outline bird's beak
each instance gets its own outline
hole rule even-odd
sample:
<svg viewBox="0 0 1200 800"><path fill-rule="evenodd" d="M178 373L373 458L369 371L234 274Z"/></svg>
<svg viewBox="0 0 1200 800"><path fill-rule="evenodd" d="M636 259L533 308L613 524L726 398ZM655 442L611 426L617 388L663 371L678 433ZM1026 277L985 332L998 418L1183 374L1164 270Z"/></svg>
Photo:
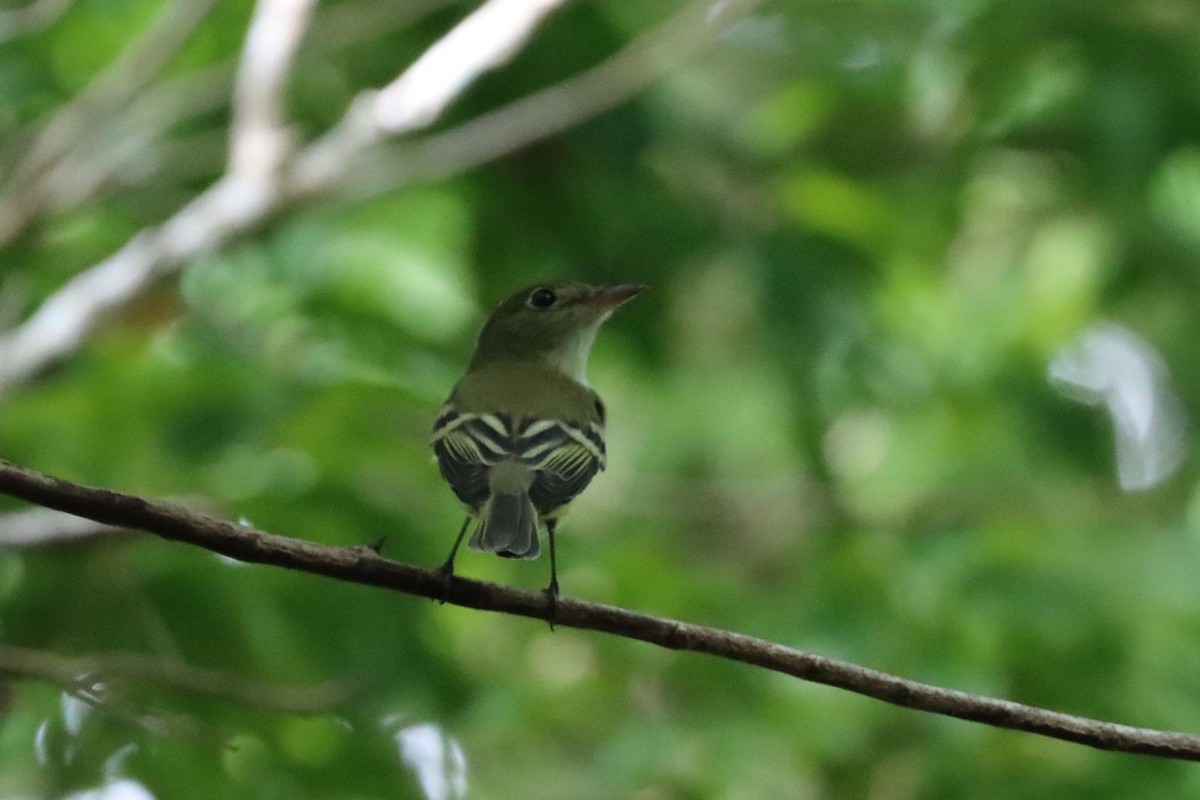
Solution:
<svg viewBox="0 0 1200 800"><path fill-rule="evenodd" d="M647 286L632 284L624 284L615 286L598 288L588 299L588 304L606 312L610 313L645 290Z"/></svg>

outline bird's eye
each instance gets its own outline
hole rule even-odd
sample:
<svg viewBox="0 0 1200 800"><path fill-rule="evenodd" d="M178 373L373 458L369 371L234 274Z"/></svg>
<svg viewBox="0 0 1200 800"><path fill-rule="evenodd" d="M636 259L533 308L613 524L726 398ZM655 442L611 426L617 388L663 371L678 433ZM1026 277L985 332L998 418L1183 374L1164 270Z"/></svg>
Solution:
<svg viewBox="0 0 1200 800"><path fill-rule="evenodd" d="M534 309L543 310L552 307L558 299L556 293L550 289L546 288L538 288L531 293L527 301L527 305Z"/></svg>

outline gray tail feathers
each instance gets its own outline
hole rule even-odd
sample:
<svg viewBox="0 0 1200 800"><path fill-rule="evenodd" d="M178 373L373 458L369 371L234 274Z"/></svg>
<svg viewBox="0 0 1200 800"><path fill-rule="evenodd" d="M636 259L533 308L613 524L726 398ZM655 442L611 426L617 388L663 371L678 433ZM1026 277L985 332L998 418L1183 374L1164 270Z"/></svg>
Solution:
<svg viewBox="0 0 1200 800"><path fill-rule="evenodd" d="M537 518L537 513L525 490L514 493L498 493L491 496L483 508L478 525L469 543L470 549L492 552L504 557L523 559L536 559L540 553Z"/></svg>

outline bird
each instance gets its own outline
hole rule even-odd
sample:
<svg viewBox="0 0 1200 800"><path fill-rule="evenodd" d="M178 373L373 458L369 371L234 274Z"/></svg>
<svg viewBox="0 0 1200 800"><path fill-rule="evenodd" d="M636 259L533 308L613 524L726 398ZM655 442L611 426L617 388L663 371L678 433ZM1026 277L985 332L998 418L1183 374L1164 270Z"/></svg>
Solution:
<svg viewBox="0 0 1200 800"><path fill-rule="evenodd" d="M440 472L468 513L447 559L440 569L450 586L456 554L471 523L476 523L468 548L508 558L530 560L540 557L540 531L545 530L550 558L550 582L545 590L553 612L559 593L554 535L561 515L606 464L604 403L586 379L587 360L599 329L616 309L642 292L647 287L631 284L596 287L581 282L554 282L525 287L498 305L485 320L466 371L436 416L430 441Z"/></svg>

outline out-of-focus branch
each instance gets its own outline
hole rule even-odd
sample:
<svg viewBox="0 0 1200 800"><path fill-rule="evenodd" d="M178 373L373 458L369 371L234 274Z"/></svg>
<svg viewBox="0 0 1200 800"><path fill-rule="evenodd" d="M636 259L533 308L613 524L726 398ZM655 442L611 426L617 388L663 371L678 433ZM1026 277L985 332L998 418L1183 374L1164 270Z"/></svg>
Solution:
<svg viewBox="0 0 1200 800"><path fill-rule="evenodd" d="M0 644L0 677L44 680L70 692L84 691L89 699L102 700L115 691L125 691L150 685L213 697L244 705L288 713L311 714L332 711L350 697L350 685L343 680L303 687L285 686L253 680L229 672L198 668L178 661L140 654L118 653L68 657L43 651Z"/></svg>
<svg viewBox="0 0 1200 800"><path fill-rule="evenodd" d="M281 92L311 9L311 0L259 0L244 47L235 88L235 116L229 171L217 182L157 228L144 230L108 259L74 277L48 299L27 321L0 339L0 392L74 350L105 314L133 299L163 274L200 253L205 248L257 223L277 203L274 176L287 151L283 143Z"/></svg>
<svg viewBox="0 0 1200 800"><path fill-rule="evenodd" d="M287 205L343 186L351 169L365 151L397 132L411 132L425 126L480 74L497 66L528 38L533 27L564 0L521 3L514 0L490 0L450 32L386 89L360 94L340 123L322 138L296 153L282 172L277 191L260 191L231 171L160 226L142 231L112 256L76 276L52 295L20 326L0 337L0 392L31 377L76 349L104 316L131 301L156 280L175 271L197 254L220 246L256 226ZM506 138L510 150L537 137L539 129L545 135L613 105L646 81L613 82L597 80L594 87L585 83L566 95L574 104L572 114L551 114L550 122ZM715 4L703 3L686 12L684 18L702 22L690 50L712 40L756 4L751 0L729 0ZM645 40L630 47L629 62L648 62ZM479 46L480 20L497 25L487 46ZM591 88L605 91L602 102L587 103L578 93ZM499 25L498 10L511 12L520 24ZM444 174L447 170L425 161L426 174ZM553 93L540 95L550 107L563 98ZM484 154L459 161L464 168L488 156ZM652 61L660 70L671 58ZM435 85L423 87L414 75ZM512 116L499 117L507 126ZM477 145L478 131L469 140Z"/></svg>
<svg viewBox="0 0 1200 800"><path fill-rule="evenodd" d="M375 123L383 130L393 135L429 126L457 96L484 73L509 61L546 16L563 4L565 0L489 0L430 48L399 77L376 94L371 105Z"/></svg>
<svg viewBox="0 0 1200 800"><path fill-rule="evenodd" d="M694 5L659 27L643 35L615 55L583 73L442 132L392 147L386 169L377 168L354 185L359 195L391 190L418 182L442 179L511 153L614 108L711 43L714 38L757 5L757 0L731 0L722 3Z"/></svg>
<svg viewBox="0 0 1200 800"><path fill-rule="evenodd" d="M0 515L0 550L29 548L69 543L97 537L121 533L122 529L83 518L47 509L34 509Z"/></svg>
<svg viewBox="0 0 1200 800"><path fill-rule="evenodd" d="M98 523L93 520L45 508L33 508L26 510L0 514L0 551L65 545L96 538L110 538L138 533L127 529ZM223 510L208 498L188 496L170 499L182 506L202 513L219 514Z"/></svg>
<svg viewBox="0 0 1200 800"><path fill-rule="evenodd" d="M34 0L22 8L0 10L0 44L24 36L38 33L53 24L68 10L73 0Z"/></svg>
<svg viewBox="0 0 1200 800"><path fill-rule="evenodd" d="M210 11L214 0L174 0L167 4L146 31L129 45L85 87L81 93L59 109L39 131L14 172L14 180L20 180L42 168L87 134L97 121L119 112L135 96L153 80L190 37L196 27Z"/></svg>
<svg viewBox="0 0 1200 800"><path fill-rule="evenodd" d="M284 98L286 83L297 48L304 34L315 0L259 0L249 26L241 57L233 94L233 109L229 153L229 172L263 184L271 180L288 154L289 138L285 121Z"/></svg>
<svg viewBox="0 0 1200 800"><path fill-rule="evenodd" d="M132 99L123 113L107 118L30 180L10 187L11 196L0 196L0 245L18 234L43 213L73 208L112 188L119 188L124 181L139 180L183 163L171 155L183 143L163 141L171 129L185 121L217 111L229 104L238 64L233 60L155 82ZM313 18L311 43L306 41L305 51L320 54L343 48L408 27L420 17L450 4L451 0L415 0L400 7L378 0L361 0L317 9ZM0 319L0 330L7 326L7 320Z"/></svg>
<svg viewBox="0 0 1200 800"><path fill-rule="evenodd" d="M24 187L36 185L35 176L71 150L90 134L98 124L118 113L151 82L185 42L211 9L213 0L172 0L144 32L126 48L77 96L63 106L40 129L12 171L12 176L0 208L0 242L8 241L19 217L15 213L23 202L37 200L23 198Z"/></svg>
<svg viewBox="0 0 1200 800"><path fill-rule="evenodd" d="M903 707L1082 744L1099 749L1200 762L1200 736L1135 727L1083 717L913 681L852 663L839 661L740 633L659 617L615 607L562 597L552 607L544 594L455 577L448 580L443 573L384 559L370 547L334 547L293 539L226 522L133 495L75 484L0 461L0 492L101 522L145 530L168 540L182 542L246 562L272 565L443 601L472 608L552 621L555 625L599 631L672 649L703 653L857 693Z"/></svg>
<svg viewBox="0 0 1200 800"><path fill-rule="evenodd" d="M154 79L189 38L196 27L210 11L214 0L174 0L167 5L146 31L127 47L74 98L61 107L33 136L31 143L18 159L0 199L0 244L10 241L50 202L50 187L39 178L43 172L52 167L94 133L96 126L117 114Z"/></svg>
<svg viewBox="0 0 1200 800"><path fill-rule="evenodd" d="M411 66L383 89L362 92L356 97L338 125L298 155L288 188L291 194L303 196L333 188L365 150L386 138L426 128L480 75L507 62L549 13L563 4L566 0L488 0L424 53Z"/></svg>
<svg viewBox="0 0 1200 800"><path fill-rule="evenodd" d="M0 337L0 393L35 374L75 350L106 314L127 304L156 280L206 248L264 219L267 205L239 180L226 176L158 227L143 230L110 257L72 278L51 296L21 325Z"/></svg>

